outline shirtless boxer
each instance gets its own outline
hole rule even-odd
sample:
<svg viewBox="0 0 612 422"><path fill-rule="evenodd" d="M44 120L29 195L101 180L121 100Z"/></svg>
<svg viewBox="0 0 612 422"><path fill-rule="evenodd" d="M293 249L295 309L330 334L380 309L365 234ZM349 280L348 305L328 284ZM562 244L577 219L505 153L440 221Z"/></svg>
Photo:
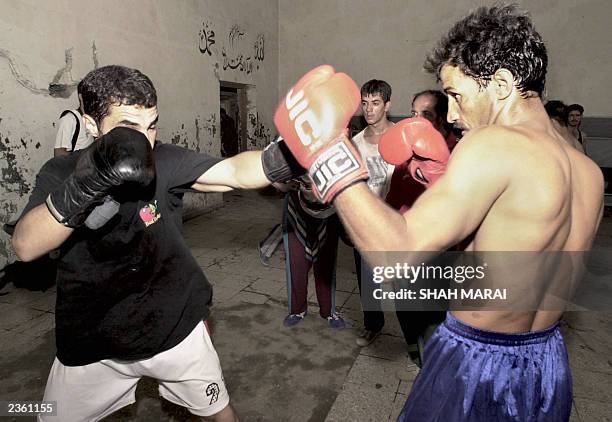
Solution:
<svg viewBox="0 0 612 422"><path fill-rule="evenodd" d="M602 214L603 178L597 164L568 145L555 130L541 103L547 64L546 48L529 17L515 6L481 7L455 25L426 59L426 68L439 78L449 99L448 120L463 131L465 136L453 152L445 174L423 194L403 216L383 203L362 182L365 172L341 132L350 115L356 90L341 73L308 81L300 80L277 110L274 121L299 162L308 169L314 187L324 201L333 202L356 245L362 251L441 251L471 236L468 251L585 251L591 248ZM427 344L426 359L399 418L403 421L476 421L509 420L567 421L572 407L571 377L566 349L558 327L560 311L504 312L451 312ZM426 153L427 136L439 143L439 133L422 126L417 132L407 127L405 136L387 140L386 150L398 158ZM301 118L291 119L288 111L301 93L310 100L309 135ZM334 100L337 124L322 131L315 113ZM532 293L541 295L547 292L549 281L566 275L552 270L546 279L532 280Z"/></svg>

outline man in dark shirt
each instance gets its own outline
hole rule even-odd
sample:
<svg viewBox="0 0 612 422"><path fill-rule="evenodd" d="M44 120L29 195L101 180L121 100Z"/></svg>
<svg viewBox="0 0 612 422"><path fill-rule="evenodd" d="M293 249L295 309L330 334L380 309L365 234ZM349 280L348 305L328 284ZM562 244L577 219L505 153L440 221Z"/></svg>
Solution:
<svg viewBox="0 0 612 422"><path fill-rule="evenodd" d="M289 179L300 173L299 166L285 158L283 145L275 142L263 151L248 151L224 160L155 140L158 117L156 91L149 78L137 70L119 66L105 66L89 73L83 80L84 119L88 129L97 139L91 147L71 155L50 159L38 174L35 188L15 230L13 244L16 254L26 262L57 248L63 253L58 265L56 323L57 354L48 379L44 400L58 401L57 421L98 420L133 402L137 382L143 375L158 379L160 394L168 400L186 407L194 414L208 420L233 421L238 419L230 405L218 358L204 323L209 314L212 288L182 238L182 199L185 191L222 192L237 188L250 189Z"/></svg>

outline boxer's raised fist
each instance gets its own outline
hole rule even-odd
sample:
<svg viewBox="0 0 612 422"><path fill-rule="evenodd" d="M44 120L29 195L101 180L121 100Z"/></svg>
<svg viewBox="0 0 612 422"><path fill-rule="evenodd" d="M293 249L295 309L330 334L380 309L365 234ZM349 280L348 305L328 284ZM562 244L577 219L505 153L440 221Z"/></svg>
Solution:
<svg viewBox="0 0 612 422"><path fill-rule="evenodd" d="M340 191L357 181L367 179L367 169L363 166L359 154L345 135L346 128L351 118L359 106L361 98L359 89L353 80L345 73L337 73L330 65L322 65L310 71L302 77L288 93L279 105L274 116L274 123L298 162L306 169L313 183L313 191L319 199L325 202L331 202Z"/></svg>
<svg viewBox="0 0 612 422"><path fill-rule="evenodd" d="M46 204L52 215L63 225L74 228L82 225L95 207L103 203L108 195L120 201L137 200L145 194L150 194L155 181L155 167L152 147L148 140L141 132L125 127L117 127L98 139L79 156L74 171L60 186L47 197Z"/></svg>
<svg viewBox="0 0 612 422"><path fill-rule="evenodd" d="M399 165L410 160L409 167L412 178L428 187L444 174L450 154L448 147L441 133L434 128L429 120L419 117L402 120L386 131L379 142L379 152L385 161L394 165Z"/></svg>

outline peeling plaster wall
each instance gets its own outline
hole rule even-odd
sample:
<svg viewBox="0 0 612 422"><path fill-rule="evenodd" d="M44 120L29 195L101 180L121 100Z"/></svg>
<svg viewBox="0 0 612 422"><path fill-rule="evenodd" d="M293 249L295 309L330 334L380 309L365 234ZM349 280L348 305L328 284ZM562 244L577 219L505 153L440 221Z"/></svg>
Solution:
<svg viewBox="0 0 612 422"><path fill-rule="evenodd" d="M45 2L0 0L0 223L15 219L25 205L33 187L36 174L44 162L52 156L58 118L61 111L77 105L76 84L92 68L110 64L121 64L140 69L152 79L158 91L160 118L157 139L214 155L220 156L219 80L252 85L249 108L254 116L247 125L248 149L262 148L269 140L273 129L272 116L278 101L278 0L242 0L204 1L200 0L127 2L116 0L97 1L59 0ZM184 210L191 216L221 203L221 194L188 194ZM8 236L0 232L0 267L14 258Z"/></svg>
<svg viewBox="0 0 612 422"><path fill-rule="evenodd" d="M471 9L483 4L494 4L493 0L431 0L426 2L411 0L319 0L301 1L279 0L279 89L282 94L306 71L320 64L328 63L352 76L359 85L372 78L384 79L390 83L393 89L391 114L409 114L412 95L420 90L437 87L435 79L421 69L426 54L455 21L461 18ZM612 103L609 99L610 86L609 77L612 72L612 56L610 52L612 4L609 0L516 0L526 9L530 11L536 26L546 42L549 58L547 85L547 98L558 98L570 103L578 102L584 105L586 116L612 117Z"/></svg>

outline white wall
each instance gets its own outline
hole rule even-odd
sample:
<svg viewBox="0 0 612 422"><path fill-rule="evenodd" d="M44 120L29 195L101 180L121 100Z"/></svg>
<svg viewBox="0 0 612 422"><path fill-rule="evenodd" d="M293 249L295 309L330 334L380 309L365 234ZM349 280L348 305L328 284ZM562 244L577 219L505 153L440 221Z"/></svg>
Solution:
<svg viewBox="0 0 612 422"><path fill-rule="evenodd" d="M56 122L62 109L77 106L76 92L66 99L50 96L48 87L60 70L65 69L59 82L72 86L97 65L120 64L140 69L152 79L158 91L160 117L158 139L218 156L220 151L219 118L219 80L255 85L256 94L248 109L256 108L248 143L250 148L263 147L271 135L273 111L278 99L278 0L230 0L216 1L192 0L170 1L102 0L90 1L66 0L43 1L27 0L0 0L0 222L10 221L18 216L33 188L35 175L43 163L52 156ZM187 212L213 206L221 201L221 195L191 195L186 202ZM12 257L8 237L0 232L0 266ZM71 48L72 68L66 69L65 52Z"/></svg>
<svg viewBox="0 0 612 422"><path fill-rule="evenodd" d="M327 63L352 76L359 86L371 78L383 79L390 83L393 89L391 114L408 114L413 93L428 88L437 88L433 77L422 70L425 55L454 22L466 15L469 10L482 4L493 4L493 1L459 0L315 0L303 1L279 0L279 58L279 87L282 95L306 71L320 64ZM608 0L524 0L518 2L530 11L536 26L546 42L549 56L547 97L584 104L586 116L612 116L612 101L610 101L612 65L611 42L612 3Z"/></svg>

